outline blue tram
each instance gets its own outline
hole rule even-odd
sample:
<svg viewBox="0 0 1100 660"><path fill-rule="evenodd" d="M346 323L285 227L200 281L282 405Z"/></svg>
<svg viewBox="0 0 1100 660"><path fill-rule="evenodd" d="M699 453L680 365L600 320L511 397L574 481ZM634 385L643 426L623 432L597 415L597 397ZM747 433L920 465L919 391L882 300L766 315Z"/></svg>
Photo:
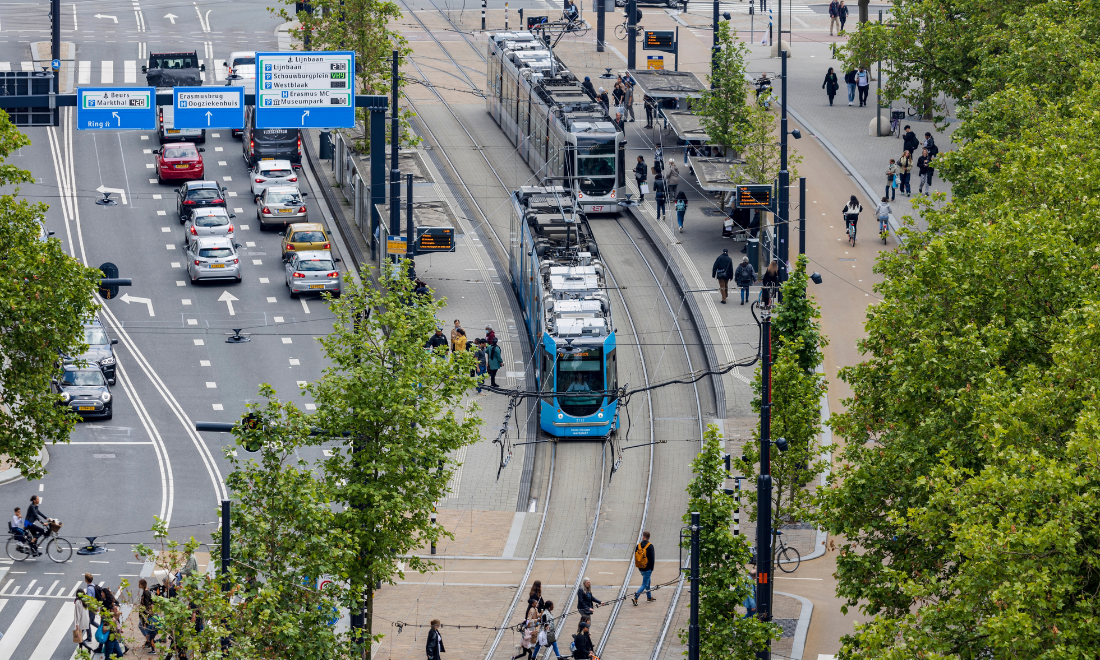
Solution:
<svg viewBox="0 0 1100 660"><path fill-rule="evenodd" d="M603 264L586 218L574 208L574 198L569 189L561 186L529 187L513 191L510 233L510 276L524 314L524 321L536 353L536 372L540 393L539 415L541 429L555 437L605 437L618 428L616 342Z"/></svg>

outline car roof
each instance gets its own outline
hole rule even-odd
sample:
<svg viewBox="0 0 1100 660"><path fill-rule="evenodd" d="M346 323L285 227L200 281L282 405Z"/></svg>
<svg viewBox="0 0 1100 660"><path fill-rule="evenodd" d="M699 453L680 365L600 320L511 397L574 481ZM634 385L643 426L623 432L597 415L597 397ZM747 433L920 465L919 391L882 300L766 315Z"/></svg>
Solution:
<svg viewBox="0 0 1100 660"><path fill-rule="evenodd" d="M62 371L77 372L97 372L102 373L99 367L80 367L73 363L66 363L62 365Z"/></svg>
<svg viewBox="0 0 1100 660"><path fill-rule="evenodd" d="M306 231L319 230L324 231L324 227L321 223L311 222L307 222L305 223L293 223L288 228L288 232L293 231Z"/></svg>
<svg viewBox="0 0 1100 660"><path fill-rule="evenodd" d="M228 210L223 207L201 207L193 210L191 215L228 215Z"/></svg>
<svg viewBox="0 0 1100 660"><path fill-rule="evenodd" d="M321 250L317 251L305 251L296 253L300 261L301 260L314 260L325 259L332 260L332 253L328 250Z"/></svg>
<svg viewBox="0 0 1100 660"><path fill-rule="evenodd" d="M255 56L257 51L235 51L230 53L230 59L233 59L239 56Z"/></svg>
<svg viewBox="0 0 1100 660"><path fill-rule="evenodd" d="M280 192L294 192L300 194L301 191L297 185L275 185L273 186L268 186L265 190L265 192L273 192L271 193Z"/></svg>
<svg viewBox="0 0 1100 660"><path fill-rule="evenodd" d="M197 189L214 188L220 190L220 185L215 181L206 180L202 181L189 181L184 184L187 189Z"/></svg>
<svg viewBox="0 0 1100 660"><path fill-rule="evenodd" d="M197 147L196 143L192 142L178 142L170 144L163 145L165 149L171 148L184 147Z"/></svg>
<svg viewBox="0 0 1100 660"><path fill-rule="evenodd" d="M232 241L226 237L201 237L194 241L200 247L232 247Z"/></svg>
<svg viewBox="0 0 1100 660"><path fill-rule="evenodd" d="M292 163L288 160L283 160L266 159L258 161L257 166L259 168L264 167L276 169L292 169Z"/></svg>

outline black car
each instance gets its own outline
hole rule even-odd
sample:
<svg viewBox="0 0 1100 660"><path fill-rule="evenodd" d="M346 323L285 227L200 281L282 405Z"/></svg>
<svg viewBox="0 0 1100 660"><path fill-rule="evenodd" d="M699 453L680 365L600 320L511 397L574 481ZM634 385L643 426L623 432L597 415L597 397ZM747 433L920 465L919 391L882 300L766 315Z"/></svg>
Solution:
<svg viewBox="0 0 1100 660"><path fill-rule="evenodd" d="M83 417L96 417L110 420L113 416L112 397L108 384L101 370L96 367L79 367L72 365L65 365L60 375L51 381L51 390L61 395L57 405L67 406L75 413Z"/></svg>
<svg viewBox="0 0 1100 660"><path fill-rule="evenodd" d="M116 381L116 359L112 346L118 343L117 339L110 339L100 321L96 320L84 325L84 341L88 346L88 350L77 358L61 354L61 361L63 365L72 365L78 362L85 364L89 367L98 367L103 373L110 385L114 385Z"/></svg>
<svg viewBox="0 0 1100 660"><path fill-rule="evenodd" d="M266 159L288 160L296 167L300 167L302 158L302 142L299 129L260 129L255 127L255 112L253 106L247 106L245 110L245 126L242 138L243 155L250 170L258 161Z"/></svg>
<svg viewBox="0 0 1100 660"><path fill-rule="evenodd" d="M205 72L205 64L199 64L196 51L185 52L150 53L148 64L142 66L142 71L147 77L147 84L152 87L167 88L178 86L202 86L201 72Z"/></svg>
<svg viewBox="0 0 1100 660"><path fill-rule="evenodd" d="M180 223L185 223L193 210L199 208L219 207L228 208L225 195L226 189L222 187L215 181L190 181L183 184L177 191L177 211Z"/></svg>

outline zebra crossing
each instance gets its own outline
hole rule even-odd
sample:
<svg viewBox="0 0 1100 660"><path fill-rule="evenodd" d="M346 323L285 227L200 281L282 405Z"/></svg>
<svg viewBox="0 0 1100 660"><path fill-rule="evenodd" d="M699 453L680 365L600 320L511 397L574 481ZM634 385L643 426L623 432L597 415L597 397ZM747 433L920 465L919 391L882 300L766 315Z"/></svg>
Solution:
<svg viewBox="0 0 1100 660"><path fill-rule="evenodd" d="M74 620L74 600L14 599L0 598L0 629L4 636L0 639L0 660L57 660L70 658L75 648L71 638Z"/></svg>
<svg viewBox="0 0 1100 660"><path fill-rule="evenodd" d="M750 2L720 2L719 11L734 14L740 14L749 15ZM791 14L798 14L805 15L818 13L811 7L806 5L784 3L782 7L784 16ZM710 3L699 3L689 2L689 13L710 16L712 11ZM755 15L765 17L770 9L773 14L779 9L779 4L771 1L766 5L767 9L761 11L760 2L753 3Z"/></svg>
<svg viewBox="0 0 1100 660"><path fill-rule="evenodd" d="M110 85L119 84L126 85L145 84L144 74L139 69L147 63L148 52L146 44L139 43L139 59L118 61L110 60L77 60L76 65L76 85ZM208 84L225 81L227 76L227 68L223 65L223 61L215 57L212 42L204 42L203 57L198 60L200 66L205 64L207 70L199 74L204 84ZM0 72L21 71L32 71L37 70L33 61L12 62L8 61L0 61Z"/></svg>

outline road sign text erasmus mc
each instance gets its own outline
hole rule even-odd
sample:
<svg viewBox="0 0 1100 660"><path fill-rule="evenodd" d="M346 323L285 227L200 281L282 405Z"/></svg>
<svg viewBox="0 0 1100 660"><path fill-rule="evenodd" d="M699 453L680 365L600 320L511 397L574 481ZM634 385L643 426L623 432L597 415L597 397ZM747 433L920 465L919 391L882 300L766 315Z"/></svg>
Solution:
<svg viewBox="0 0 1100 660"><path fill-rule="evenodd" d="M256 128L350 128L354 126L354 52L286 52L286 53L256 53Z"/></svg>

